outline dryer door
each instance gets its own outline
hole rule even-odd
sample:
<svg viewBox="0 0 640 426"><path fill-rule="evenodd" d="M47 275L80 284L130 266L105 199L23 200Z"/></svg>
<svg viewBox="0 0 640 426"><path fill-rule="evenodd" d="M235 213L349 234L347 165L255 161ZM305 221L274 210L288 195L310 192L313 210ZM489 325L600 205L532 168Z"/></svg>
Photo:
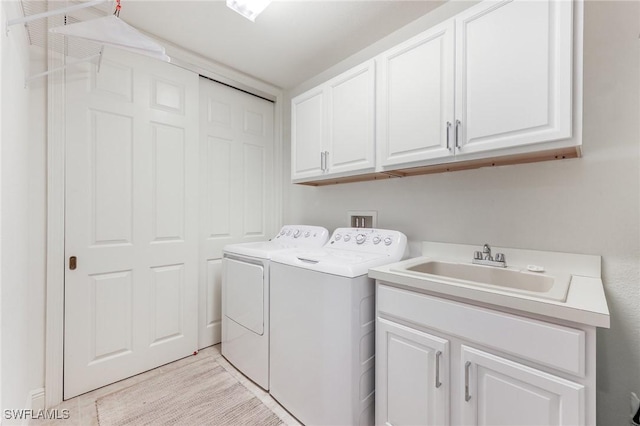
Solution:
<svg viewBox="0 0 640 426"><path fill-rule="evenodd" d="M224 298L226 316L237 323L259 335L264 334L264 285L265 275L264 266L260 264L246 262L225 257L222 261L226 262L226 278Z"/></svg>

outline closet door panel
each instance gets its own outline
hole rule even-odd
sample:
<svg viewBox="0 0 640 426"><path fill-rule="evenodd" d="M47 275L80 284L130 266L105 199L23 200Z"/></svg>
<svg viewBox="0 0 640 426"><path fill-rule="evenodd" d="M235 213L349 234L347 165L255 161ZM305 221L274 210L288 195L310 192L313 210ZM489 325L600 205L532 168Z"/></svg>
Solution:
<svg viewBox="0 0 640 426"><path fill-rule="evenodd" d="M228 244L266 240L275 232L274 189L274 106L271 102L201 77L200 82L200 187L200 226L199 333L199 349L221 342L221 301L220 296L221 274L220 263L224 246Z"/></svg>

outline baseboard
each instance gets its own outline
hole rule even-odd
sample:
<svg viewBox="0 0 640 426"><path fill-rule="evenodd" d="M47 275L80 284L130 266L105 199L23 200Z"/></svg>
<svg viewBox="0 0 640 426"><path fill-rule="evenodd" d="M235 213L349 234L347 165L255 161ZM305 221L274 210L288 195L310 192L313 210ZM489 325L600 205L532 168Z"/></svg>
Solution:
<svg viewBox="0 0 640 426"><path fill-rule="evenodd" d="M30 408L35 411L43 410L45 407L45 388L37 388L39 389L32 390L29 395L30 399Z"/></svg>
<svg viewBox="0 0 640 426"><path fill-rule="evenodd" d="M32 413L36 413L41 410L44 410L45 406L45 392L44 388L37 388L29 392L25 404L25 411L29 411ZM28 426L31 420L27 415L22 419L21 424L24 426Z"/></svg>

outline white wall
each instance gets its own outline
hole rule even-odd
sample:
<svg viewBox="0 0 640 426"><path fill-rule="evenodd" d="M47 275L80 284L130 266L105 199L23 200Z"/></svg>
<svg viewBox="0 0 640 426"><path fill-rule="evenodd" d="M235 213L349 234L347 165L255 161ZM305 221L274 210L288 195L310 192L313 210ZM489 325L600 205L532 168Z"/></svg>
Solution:
<svg viewBox="0 0 640 426"><path fill-rule="evenodd" d="M0 252L1 314L0 324L2 341L0 358L2 409L18 409L29 407L30 392L43 387L44 377L44 276L44 252L32 249L44 246L44 196L43 179L46 168L43 161L43 134L45 126L44 118L41 112L44 107L44 90L41 82L39 88L25 88L25 77L29 74L30 52L26 32L22 26L17 25L10 28L8 36L3 33L0 38L1 70L1 100L2 124L0 140L0 202L2 207L0 228L2 232ZM3 20L20 16L18 2L1 2ZM34 114L31 106L41 113Z"/></svg>
<svg viewBox="0 0 640 426"><path fill-rule="evenodd" d="M417 254L418 241L427 240L481 245L485 242L499 246L602 255L603 259L603 280L611 314L611 329L598 331L598 392L598 424L617 425L628 424L630 390L640 391L640 131L640 62L639 58L640 6L639 2L585 1L583 158L559 161L491 168L316 188L290 184L290 113L288 103L285 110L285 223L309 223L334 228L347 225L347 210L378 210L378 227L403 230L412 242L413 254ZM453 2L445 5L291 91L285 101L298 94L469 6L471 3Z"/></svg>
<svg viewBox="0 0 640 426"><path fill-rule="evenodd" d="M4 64L2 52L6 50L3 46L2 42L0 42L0 241L2 241L2 196L2 157L1 149L3 138L3 105L2 98L3 93ZM4 377L2 371L2 348L3 350L2 341L2 316L0 311L0 410L4 408L2 390L2 380ZM3 270L2 263L2 245L0 242L0 310L2 307L2 274ZM6 21L6 15L4 8L0 7L0 22Z"/></svg>
<svg viewBox="0 0 640 426"><path fill-rule="evenodd" d="M46 280L46 226L47 218L46 201L47 147L46 143L47 127L46 98L47 93L46 76L29 82L29 108L28 173L29 177L28 184L28 218L29 228L28 249L29 257L28 270L29 274L28 283L29 317L29 357L30 373L29 382L32 391L44 389L45 365L45 320ZM45 71L47 64L46 52L42 48L31 46L30 51L30 74L32 75ZM45 408L36 404L44 404L44 399L34 401L33 409Z"/></svg>

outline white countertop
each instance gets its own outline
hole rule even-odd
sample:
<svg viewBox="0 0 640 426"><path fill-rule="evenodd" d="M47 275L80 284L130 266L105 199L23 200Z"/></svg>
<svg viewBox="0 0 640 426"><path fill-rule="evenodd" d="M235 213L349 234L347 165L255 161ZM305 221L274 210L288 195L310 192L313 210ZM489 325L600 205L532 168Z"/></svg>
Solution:
<svg viewBox="0 0 640 426"><path fill-rule="evenodd" d="M423 246L423 257L415 258L370 269L369 276L390 285L403 287L434 295L438 295L468 303L501 307L511 311L518 311L592 326L610 328L609 312L600 275L600 257L504 248L492 248L494 254L498 252L504 253L509 266L518 266L525 267L529 264L543 265L550 273L567 273L572 276L566 300L563 302L543 299L533 296L457 283L434 275L406 273L397 270L410 265L430 260L470 263L474 250L482 250L476 246L425 242Z"/></svg>

